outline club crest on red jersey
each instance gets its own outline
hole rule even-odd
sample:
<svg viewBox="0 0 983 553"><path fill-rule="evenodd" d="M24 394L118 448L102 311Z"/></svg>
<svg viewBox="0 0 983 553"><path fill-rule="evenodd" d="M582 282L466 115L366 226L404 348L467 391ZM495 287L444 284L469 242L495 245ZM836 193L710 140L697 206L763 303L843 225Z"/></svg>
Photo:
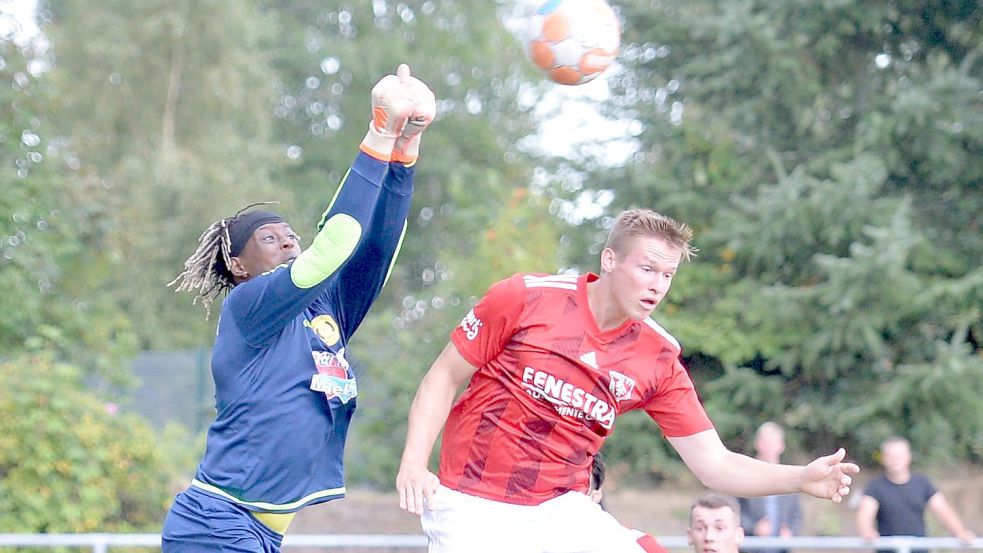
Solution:
<svg viewBox="0 0 983 553"><path fill-rule="evenodd" d="M635 380L621 373L614 371L609 371L610 380L609 389L617 401L622 401L630 398L635 386Z"/></svg>

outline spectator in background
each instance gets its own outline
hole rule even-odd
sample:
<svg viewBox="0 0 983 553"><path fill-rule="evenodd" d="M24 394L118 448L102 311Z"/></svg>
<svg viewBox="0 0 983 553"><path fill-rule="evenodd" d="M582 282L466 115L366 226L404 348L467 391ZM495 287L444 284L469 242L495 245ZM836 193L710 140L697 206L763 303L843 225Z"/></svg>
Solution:
<svg viewBox="0 0 983 553"><path fill-rule="evenodd" d="M714 492L709 492L697 499L692 505L687 533L688 542L693 548L696 553L737 553L745 535L744 530L741 526L741 509L739 504L734 498Z"/></svg>
<svg viewBox="0 0 983 553"><path fill-rule="evenodd" d="M800 534L802 518L802 512L798 495L790 494L738 499L741 509L741 522L744 532L748 535L766 537L792 537ZM775 422L767 421L760 426L755 435L754 446L756 458L769 463L778 464L785 449L784 429ZM749 553L788 553L788 549L744 549Z"/></svg>
<svg viewBox="0 0 983 553"><path fill-rule="evenodd" d="M938 491L926 476L911 472L912 456L909 441L900 437L890 437L882 443L880 450L884 473L869 484L860 502L857 514L857 527L862 538L873 541L881 536L926 536L924 513L926 505L939 520L954 536L967 543L975 538L974 533L965 527L942 493ZM911 553L924 553L924 550L916 550Z"/></svg>

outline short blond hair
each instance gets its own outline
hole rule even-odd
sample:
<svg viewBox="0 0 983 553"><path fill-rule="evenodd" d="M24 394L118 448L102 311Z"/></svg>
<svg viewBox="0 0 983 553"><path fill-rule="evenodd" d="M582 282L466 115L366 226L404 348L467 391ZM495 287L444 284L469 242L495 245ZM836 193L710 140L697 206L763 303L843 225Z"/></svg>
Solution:
<svg viewBox="0 0 983 553"><path fill-rule="evenodd" d="M671 218L648 209L632 209L622 212L618 217L608 235L605 246L620 255L627 249L629 242L638 237L653 237L662 239L682 251L682 260L688 261L695 255L698 250L690 245L693 235L692 229L687 225Z"/></svg>
<svg viewBox="0 0 983 553"><path fill-rule="evenodd" d="M734 497L711 491L704 494L699 497L691 504L690 513L692 522L692 513L696 508L715 509L726 507L730 509L733 513L737 524L740 525L741 515L741 509L738 501Z"/></svg>

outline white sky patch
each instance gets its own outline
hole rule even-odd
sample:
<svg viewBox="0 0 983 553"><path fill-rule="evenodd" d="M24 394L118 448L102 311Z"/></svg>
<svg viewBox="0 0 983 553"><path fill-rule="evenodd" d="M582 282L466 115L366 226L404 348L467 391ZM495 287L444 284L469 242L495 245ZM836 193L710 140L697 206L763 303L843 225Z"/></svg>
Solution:
<svg viewBox="0 0 983 553"><path fill-rule="evenodd" d="M37 5L37 0L0 0L0 37L11 37L19 45L23 46L40 33L35 16Z"/></svg>
<svg viewBox="0 0 983 553"><path fill-rule="evenodd" d="M540 122L540 132L524 140L522 145L534 151L570 158L580 158L582 153L595 157L603 164L613 166L624 164L637 149L631 130L633 126L631 121L606 118L598 111L597 106L611 96L604 74L589 83L574 86L554 85L535 108L536 117ZM612 67L607 71L615 71L618 67Z"/></svg>

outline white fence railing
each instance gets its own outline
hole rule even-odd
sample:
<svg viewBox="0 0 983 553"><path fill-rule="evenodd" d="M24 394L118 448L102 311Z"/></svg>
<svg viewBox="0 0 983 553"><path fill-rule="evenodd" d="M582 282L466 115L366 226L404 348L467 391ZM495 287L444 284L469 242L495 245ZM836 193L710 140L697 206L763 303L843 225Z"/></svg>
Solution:
<svg viewBox="0 0 983 553"><path fill-rule="evenodd" d="M983 550L983 538L979 538L968 544L952 538L885 537L872 542L858 537L804 537L779 538L745 537L744 546L748 548L774 548L804 550L893 550L897 553L909 553L913 550ZM141 547L160 548L160 534L92 534L0 534L0 547L55 547L62 546L89 547L93 553L106 553L113 547ZM422 534L288 534L284 540L284 552L296 547L333 549L338 548L369 548L426 550L427 541ZM677 550L690 549L685 536L662 536L657 539L665 548Z"/></svg>

